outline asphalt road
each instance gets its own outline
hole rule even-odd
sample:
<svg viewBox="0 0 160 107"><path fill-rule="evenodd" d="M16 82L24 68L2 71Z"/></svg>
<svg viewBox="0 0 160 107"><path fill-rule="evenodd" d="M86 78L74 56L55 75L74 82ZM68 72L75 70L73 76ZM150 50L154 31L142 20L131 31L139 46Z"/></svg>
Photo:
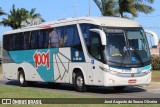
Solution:
<svg viewBox="0 0 160 107"><path fill-rule="evenodd" d="M140 87L127 87L124 91L120 92L118 92L114 91L112 87L90 87L88 91L83 93L77 92L75 91L75 87L72 85L66 84L62 84L54 86L53 85L49 85L46 83L37 83L32 85L28 87L25 88L31 88L40 90L49 91L64 93L71 94L86 96L86 95L93 96L101 98L160 98L160 89L152 89ZM0 80L0 85L6 85L15 87L19 87L19 83L20 82L16 81Z"/></svg>

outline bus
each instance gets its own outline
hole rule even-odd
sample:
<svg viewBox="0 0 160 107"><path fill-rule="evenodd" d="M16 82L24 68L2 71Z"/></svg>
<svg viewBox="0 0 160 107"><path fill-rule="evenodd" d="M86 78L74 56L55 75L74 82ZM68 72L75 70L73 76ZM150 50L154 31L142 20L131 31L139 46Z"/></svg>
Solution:
<svg viewBox="0 0 160 107"><path fill-rule="evenodd" d="M132 20L122 18L114 17L80 17L76 18L70 18L49 22L45 22L38 25L30 26L18 29L5 32L3 38L3 57L2 61L3 77L10 80L17 80L20 82L20 86L26 86L32 82L62 83L75 84L76 90L80 92L85 91L87 86L97 86L112 87L116 90L123 90L126 86L145 85L149 84L151 81L151 69L150 54L148 42L144 31L141 25L136 22Z"/></svg>

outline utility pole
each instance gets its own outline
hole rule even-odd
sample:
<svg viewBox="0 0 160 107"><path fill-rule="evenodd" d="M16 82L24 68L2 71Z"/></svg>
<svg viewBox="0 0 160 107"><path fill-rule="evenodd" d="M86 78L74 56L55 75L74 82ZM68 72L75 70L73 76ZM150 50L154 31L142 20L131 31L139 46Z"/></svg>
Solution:
<svg viewBox="0 0 160 107"><path fill-rule="evenodd" d="M88 16L90 16L90 0L88 0Z"/></svg>
<svg viewBox="0 0 160 107"><path fill-rule="evenodd" d="M74 9L74 17L77 17L77 9L78 5L73 5Z"/></svg>
<svg viewBox="0 0 160 107"><path fill-rule="evenodd" d="M77 9L78 5L76 5L76 0L75 1L74 5L73 3L74 13L74 17L77 17Z"/></svg>

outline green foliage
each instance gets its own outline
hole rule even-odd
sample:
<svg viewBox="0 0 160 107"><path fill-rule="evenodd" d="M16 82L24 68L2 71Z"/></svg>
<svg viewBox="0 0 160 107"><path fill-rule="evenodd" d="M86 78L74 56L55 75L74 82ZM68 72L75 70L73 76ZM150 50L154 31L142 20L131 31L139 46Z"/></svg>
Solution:
<svg viewBox="0 0 160 107"><path fill-rule="evenodd" d="M154 0L134 0L134 6L137 12L141 12L146 14L150 13L154 11L154 8L147 4L153 4L154 2Z"/></svg>
<svg viewBox="0 0 160 107"><path fill-rule="evenodd" d="M0 16L3 15L7 14L2 10L2 9L0 6Z"/></svg>
<svg viewBox="0 0 160 107"><path fill-rule="evenodd" d="M36 9L34 8L30 10L32 11L29 11L24 8L18 8L16 9L15 5L13 5L11 10L10 11L9 15L8 13L8 18L3 18L1 22L0 23L0 24L5 26L9 26L14 29L17 29L21 27L21 24L24 20L27 24L28 23L27 20L27 19L32 18L30 19L38 18L42 19L40 14L39 13L35 13Z"/></svg>
<svg viewBox="0 0 160 107"><path fill-rule="evenodd" d="M155 70L160 70L160 57L158 56L152 56L151 59L152 69Z"/></svg>
<svg viewBox="0 0 160 107"><path fill-rule="evenodd" d="M153 71L152 74L152 81L155 82L160 82L160 71L158 70L151 70Z"/></svg>
<svg viewBox="0 0 160 107"><path fill-rule="evenodd" d="M116 2L113 0L104 0L98 1L100 0L94 0L94 1L100 10L103 16L114 16L116 13L116 9L115 11L116 7Z"/></svg>
<svg viewBox="0 0 160 107"><path fill-rule="evenodd" d="M25 87L25 88L14 86L0 85L0 98L94 98L94 96L85 95L81 94L72 94L65 92L61 92L50 90L37 90L36 88L34 89L33 87L33 89ZM55 87L50 87L53 88Z"/></svg>
<svg viewBox="0 0 160 107"><path fill-rule="evenodd" d="M137 17L139 12L141 12L145 14L146 14L150 13L154 11L153 7L152 7L148 4L153 4L154 2L154 0L94 0L94 1L100 10L103 16L114 16L127 17L128 14L130 14L134 17Z"/></svg>
<svg viewBox="0 0 160 107"><path fill-rule="evenodd" d="M124 17L124 13L129 13L133 15L134 17L138 15L137 14L134 3L134 0L119 0L118 4L119 6L119 13L121 17Z"/></svg>

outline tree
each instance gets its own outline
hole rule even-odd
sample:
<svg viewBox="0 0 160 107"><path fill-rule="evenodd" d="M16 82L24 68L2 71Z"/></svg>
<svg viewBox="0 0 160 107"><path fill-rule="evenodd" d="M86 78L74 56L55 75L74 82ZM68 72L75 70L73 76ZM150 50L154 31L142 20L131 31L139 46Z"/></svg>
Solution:
<svg viewBox="0 0 160 107"><path fill-rule="evenodd" d="M124 13L128 13L132 14L132 16L136 17L137 15L136 10L134 4L134 0L119 0L118 3L119 10L118 8L120 16L121 17L125 17Z"/></svg>
<svg viewBox="0 0 160 107"><path fill-rule="evenodd" d="M119 9L119 13L121 17L124 17L124 13L127 13L132 14L133 17L137 17L139 12L145 13L146 14L150 13L154 11L154 10L151 6L147 5L150 4L154 3L154 0L120 0L118 1Z"/></svg>
<svg viewBox="0 0 160 107"><path fill-rule="evenodd" d="M33 19L37 19L37 18L41 20L41 22L42 22L46 21L42 18L41 19L41 15L39 13L35 13L36 11L36 9L35 8L31 9L31 11L29 13L29 17L32 21L30 23L33 21L35 20Z"/></svg>
<svg viewBox="0 0 160 107"><path fill-rule="evenodd" d="M146 14L150 13L154 11L154 8L147 4L153 4L154 2L154 0L134 0L134 5L137 12L141 12Z"/></svg>
<svg viewBox="0 0 160 107"><path fill-rule="evenodd" d="M3 15L7 14L2 10L2 9L0 6L0 16Z"/></svg>
<svg viewBox="0 0 160 107"><path fill-rule="evenodd" d="M125 15L131 14L133 17L137 17L139 12L147 14L152 12L154 11L153 7L152 7L148 4L153 4L154 2L154 0L100 0L102 1L98 0L94 0L94 1L100 10L103 16L114 16L127 17L129 17ZM128 14L125 14L126 13Z"/></svg>
<svg viewBox="0 0 160 107"><path fill-rule="evenodd" d="M11 11L10 9L10 14L8 14L8 18L3 18L1 22L0 23L1 24L5 26L9 26L13 29L16 29L21 28L21 23L24 21L28 23L29 25L29 22L27 22L27 19L31 18L35 19L33 18L38 18L42 19L40 14L39 13L35 13L36 9L34 8L35 9L31 9L31 11L29 11L24 8L17 8L16 10L15 5L13 5Z"/></svg>
<svg viewBox="0 0 160 107"><path fill-rule="evenodd" d="M116 2L113 0L94 0L94 1L100 10L102 15L105 16L114 16L115 14Z"/></svg>

